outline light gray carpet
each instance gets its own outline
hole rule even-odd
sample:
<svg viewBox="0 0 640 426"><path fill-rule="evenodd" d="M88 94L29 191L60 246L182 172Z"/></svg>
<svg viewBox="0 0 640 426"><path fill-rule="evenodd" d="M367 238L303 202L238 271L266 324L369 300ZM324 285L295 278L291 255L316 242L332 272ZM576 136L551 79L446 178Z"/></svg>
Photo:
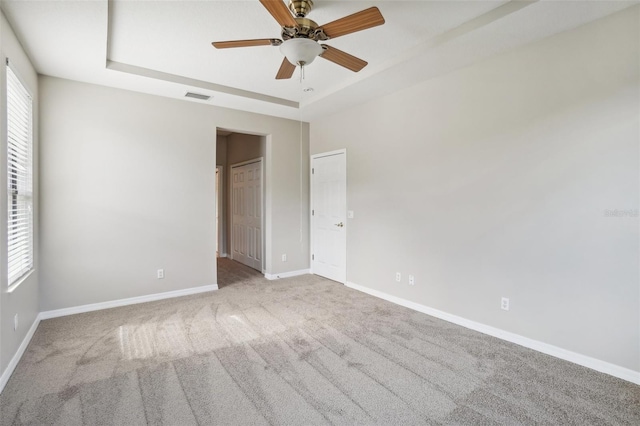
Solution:
<svg viewBox="0 0 640 426"><path fill-rule="evenodd" d="M311 275L268 282L254 271L221 258L219 273L220 291L43 321L0 399L2 424L115 425L258 425L365 424L400 425L423 424L516 424L640 425L640 387L368 296L330 281Z"/></svg>

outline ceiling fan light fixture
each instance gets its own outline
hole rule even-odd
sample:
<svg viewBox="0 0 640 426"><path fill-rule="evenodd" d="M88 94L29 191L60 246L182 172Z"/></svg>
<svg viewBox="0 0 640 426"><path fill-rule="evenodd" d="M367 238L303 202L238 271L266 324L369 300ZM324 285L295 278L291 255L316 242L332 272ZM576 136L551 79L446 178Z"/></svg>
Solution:
<svg viewBox="0 0 640 426"><path fill-rule="evenodd" d="M301 66L305 66L311 64L315 58L323 52L322 46L318 43L312 40L304 38L295 38L284 41L280 47L280 50L291 64Z"/></svg>

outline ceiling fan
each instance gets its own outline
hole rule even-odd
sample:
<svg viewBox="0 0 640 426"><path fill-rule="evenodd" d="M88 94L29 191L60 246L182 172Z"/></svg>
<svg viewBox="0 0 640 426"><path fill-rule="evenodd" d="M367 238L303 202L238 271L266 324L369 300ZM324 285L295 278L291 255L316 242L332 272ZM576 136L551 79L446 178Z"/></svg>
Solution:
<svg viewBox="0 0 640 426"><path fill-rule="evenodd" d="M272 38L215 42L211 43L216 49L259 46L280 46L280 50L285 56L275 79L290 79L295 71L296 66L300 66L302 71L318 56L342 66L356 73L366 66L367 62L340 50L319 42L331 39L384 24L385 20L377 7L372 7L342 18L321 26L306 17L313 7L313 0L289 0L289 7L285 5L282 0L260 0L260 2L282 27L281 39Z"/></svg>

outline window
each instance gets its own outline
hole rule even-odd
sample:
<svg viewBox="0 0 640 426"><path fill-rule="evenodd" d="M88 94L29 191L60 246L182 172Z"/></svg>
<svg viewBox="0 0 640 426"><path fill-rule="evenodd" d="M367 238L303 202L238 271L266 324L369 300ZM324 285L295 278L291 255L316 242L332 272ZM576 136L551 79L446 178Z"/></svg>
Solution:
<svg viewBox="0 0 640 426"><path fill-rule="evenodd" d="M7 60L7 183L8 205L8 286L15 283L33 268L33 205L32 182L32 100L29 93L11 68Z"/></svg>

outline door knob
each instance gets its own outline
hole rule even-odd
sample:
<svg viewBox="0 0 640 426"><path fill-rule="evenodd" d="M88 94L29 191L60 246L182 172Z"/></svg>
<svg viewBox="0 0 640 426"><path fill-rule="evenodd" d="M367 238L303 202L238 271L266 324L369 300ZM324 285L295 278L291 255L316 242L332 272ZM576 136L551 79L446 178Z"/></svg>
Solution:
<svg viewBox="0 0 640 426"><path fill-rule="evenodd" d="M343 222L338 223L340 224L336 224L334 225L338 227L342 227L344 226Z"/></svg>

